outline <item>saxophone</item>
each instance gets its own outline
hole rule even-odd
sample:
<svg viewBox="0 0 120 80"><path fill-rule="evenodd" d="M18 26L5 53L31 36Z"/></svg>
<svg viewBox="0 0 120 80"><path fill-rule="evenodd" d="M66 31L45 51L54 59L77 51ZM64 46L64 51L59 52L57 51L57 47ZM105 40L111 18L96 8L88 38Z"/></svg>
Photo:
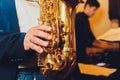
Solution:
<svg viewBox="0 0 120 80"><path fill-rule="evenodd" d="M70 73L73 69L76 63L76 50L75 30L73 26L71 26L75 23L72 20L73 9L73 4L76 5L73 3L79 3L79 1L77 0L72 0L68 4L68 2L66 2L71 0L28 0L29 1L34 1L38 3L40 7L40 16L38 20L40 25L41 24L42 24L53 27L52 28L52 33L51 31L52 39L48 47L46 48L44 48L44 53L42 54L37 55L38 57L37 62L37 66L40 67L40 70L43 75L48 76L52 76L56 78L62 80L60 79L65 79ZM69 4L70 3L72 4Z"/></svg>

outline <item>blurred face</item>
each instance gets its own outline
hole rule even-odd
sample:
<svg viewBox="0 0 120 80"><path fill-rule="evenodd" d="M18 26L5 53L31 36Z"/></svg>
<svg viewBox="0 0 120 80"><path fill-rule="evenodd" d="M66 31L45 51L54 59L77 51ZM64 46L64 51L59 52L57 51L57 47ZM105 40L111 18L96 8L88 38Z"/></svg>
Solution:
<svg viewBox="0 0 120 80"><path fill-rule="evenodd" d="M85 9L86 9L87 13L88 16L91 17L95 14L98 8L94 6L87 5Z"/></svg>
<svg viewBox="0 0 120 80"><path fill-rule="evenodd" d="M97 8L93 6L94 7L90 7L89 11L89 15L87 16L92 17L96 12Z"/></svg>

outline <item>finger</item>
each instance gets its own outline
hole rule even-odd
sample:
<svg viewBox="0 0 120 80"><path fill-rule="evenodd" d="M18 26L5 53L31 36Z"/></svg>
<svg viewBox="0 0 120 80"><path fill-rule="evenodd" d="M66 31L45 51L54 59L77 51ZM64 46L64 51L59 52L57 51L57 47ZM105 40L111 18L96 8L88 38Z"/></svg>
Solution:
<svg viewBox="0 0 120 80"><path fill-rule="evenodd" d="M52 29L50 26L40 25L38 25L38 29L44 31L50 32Z"/></svg>
<svg viewBox="0 0 120 80"><path fill-rule="evenodd" d="M108 43L108 45L113 46L113 44L112 43Z"/></svg>
<svg viewBox="0 0 120 80"><path fill-rule="evenodd" d="M30 39L31 42L40 46L47 47L49 43L48 41L44 41L37 37L32 37L31 41Z"/></svg>
<svg viewBox="0 0 120 80"><path fill-rule="evenodd" d="M34 30L34 36L36 36L40 38L46 39L47 40L51 40L52 38L53 37L49 34L43 31L36 30L35 32Z"/></svg>
<svg viewBox="0 0 120 80"><path fill-rule="evenodd" d="M30 42L29 44L30 48L31 49L37 52L38 53L42 53L43 51L43 50L40 46Z"/></svg>

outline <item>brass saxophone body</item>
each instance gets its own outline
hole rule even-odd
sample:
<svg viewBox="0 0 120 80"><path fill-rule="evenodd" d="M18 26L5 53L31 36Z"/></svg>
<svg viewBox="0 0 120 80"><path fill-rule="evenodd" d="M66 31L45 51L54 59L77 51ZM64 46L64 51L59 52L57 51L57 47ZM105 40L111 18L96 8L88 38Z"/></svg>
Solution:
<svg viewBox="0 0 120 80"><path fill-rule="evenodd" d="M38 61L37 66L41 67L40 68L40 70L43 75L56 77L57 79L58 80L58 78L63 79L69 74L75 65L76 61L76 50L75 30L74 26L71 26L74 24L74 20L72 23L72 18L73 10L74 8L69 4L64 0L29 0L31 1L35 1L39 3L40 7L40 13L39 24L42 24L53 27L52 28L52 33L51 31L52 39L50 42L49 47L43 49L45 53L38 55ZM74 0L71 0L70 4L72 1L74 4ZM75 0L76 1L78 0Z"/></svg>

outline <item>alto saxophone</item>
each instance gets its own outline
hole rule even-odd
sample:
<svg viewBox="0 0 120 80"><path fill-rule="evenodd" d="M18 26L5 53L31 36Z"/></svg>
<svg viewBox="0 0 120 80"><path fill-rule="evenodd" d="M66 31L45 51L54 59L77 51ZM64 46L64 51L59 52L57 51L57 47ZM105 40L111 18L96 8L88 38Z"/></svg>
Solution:
<svg viewBox="0 0 120 80"><path fill-rule="evenodd" d="M44 48L44 52L43 54L39 54L38 57L37 61L37 66L40 67L40 70L43 75L48 76L52 76L58 78L56 79L60 78L65 79L66 75L67 77L75 65L76 61L76 50L75 30L73 26L74 22L72 22L72 18L73 8L71 5L74 1L80 2L76 0L71 0L70 4L67 3L68 0L28 0L30 1L34 1L38 3L40 7L40 13L39 24L42 24L53 27L52 28L52 33L51 31L52 39L48 47L46 48Z"/></svg>

